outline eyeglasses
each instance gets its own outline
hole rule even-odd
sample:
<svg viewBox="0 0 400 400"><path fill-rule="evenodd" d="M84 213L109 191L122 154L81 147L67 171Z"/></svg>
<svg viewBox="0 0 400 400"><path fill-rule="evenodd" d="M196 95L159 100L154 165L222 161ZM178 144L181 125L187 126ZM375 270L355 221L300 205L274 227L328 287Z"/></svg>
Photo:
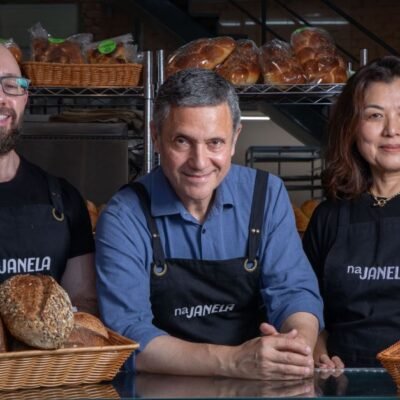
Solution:
<svg viewBox="0 0 400 400"><path fill-rule="evenodd" d="M8 95L13 96L21 96L27 94L30 80L23 77L5 76L0 77L0 82L3 92Z"/></svg>

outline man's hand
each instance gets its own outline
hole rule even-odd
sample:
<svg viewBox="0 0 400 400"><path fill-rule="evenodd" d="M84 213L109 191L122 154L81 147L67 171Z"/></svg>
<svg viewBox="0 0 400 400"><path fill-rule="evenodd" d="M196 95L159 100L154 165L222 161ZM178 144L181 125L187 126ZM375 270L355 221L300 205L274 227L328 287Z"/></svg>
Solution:
<svg viewBox="0 0 400 400"><path fill-rule="evenodd" d="M263 336L248 341L241 345L236 347L230 364L231 370L229 375L245 378L254 379L287 380L307 378L313 376L313 365L312 350L298 334L296 328L286 333L280 333L271 325L264 323L260 327L260 331Z"/></svg>

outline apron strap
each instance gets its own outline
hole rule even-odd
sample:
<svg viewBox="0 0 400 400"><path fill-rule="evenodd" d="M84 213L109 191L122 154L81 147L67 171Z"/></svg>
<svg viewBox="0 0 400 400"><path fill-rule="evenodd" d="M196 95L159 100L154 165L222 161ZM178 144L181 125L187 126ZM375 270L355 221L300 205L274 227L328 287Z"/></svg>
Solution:
<svg viewBox="0 0 400 400"><path fill-rule="evenodd" d="M152 239L153 255L153 261L156 266L165 266L165 255L163 250L159 233L156 223L154 219L151 215L150 208L150 204L151 204L149 196L143 184L136 182L131 182L127 184L134 190L138 197L149 228Z"/></svg>
<svg viewBox="0 0 400 400"><path fill-rule="evenodd" d="M261 239L261 229L264 223L264 214L267 188L269 175L267 171L257 170L254 187L249 225L248 254L248 260L255 262Z"/></svg>
<svg viewBox="0 0 400 400"><path fill-rule="evenodd" d="M51 203L53 207L52 209L53 217L58 221L62 222L64 219L64 208L61 193L61 188L60 184L59 179L53 176L46 174L46 178L47 180Z"/></svg>

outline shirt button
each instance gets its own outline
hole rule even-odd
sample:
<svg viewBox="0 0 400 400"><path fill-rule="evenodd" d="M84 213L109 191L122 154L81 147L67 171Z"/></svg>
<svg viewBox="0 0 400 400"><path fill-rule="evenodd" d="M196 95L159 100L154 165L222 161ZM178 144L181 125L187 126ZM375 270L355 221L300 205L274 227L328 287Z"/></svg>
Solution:
<svg viewBox="0 0 400 400"><path fill-rule="evenodd" d="M206 229L204 227L202 230L203 235L204 234L206 233Z"/></svg>

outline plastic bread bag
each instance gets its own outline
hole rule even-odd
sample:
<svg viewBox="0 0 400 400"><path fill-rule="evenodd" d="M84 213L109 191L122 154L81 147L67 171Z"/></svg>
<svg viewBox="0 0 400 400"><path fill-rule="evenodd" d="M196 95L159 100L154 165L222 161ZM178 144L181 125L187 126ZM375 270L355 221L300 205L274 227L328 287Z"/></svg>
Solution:
<svg viewBox="0 0 400 400"><path fill-rule="evenodd" d="M93 64L120 64L133 63L138 60L137 49L137 45L135 45L132 34L129 33L124 35L119 36L96 42L90 43L84 47L84 52L88 63Z"/></svg>
<svg viewBox="0 0 400 400"><path fill-rule="evenodd" d="M307 27L298 29L292 33L291 38L292 47L299 62L303 67L306 77L308 83L345 83L347 79L346 64L344 60L338 53L333 39L329 33L323 29Z"/></svg>
<svg viewBox="0 0 400 400"><path fill-rule="evenodd" d="M85 63L82 50L83 47L92 41L93 35L89 33L83 33L75 34L66 38L58 38L51 35L46 30L39 22L32 26L29 30L31 37L31 60L39 62L59 63L68 64L78 64Z"/></svg>
<svg viewBox="0 0 400 400"><path fill-rule="evenodd" d="M298 61L294 56L289 43L277 39L273 39L262 45L260 49L260 63L265 84L304 84L306 81L303 69Z"/></svg>
<svg viewBox="0 0 400 400"><path fill-rule="evenodd" d="M0 38L0 44L6 47L13 55L16 60L19 64L22 62L23 55L21 50L17 43L11 38L6 39Z"/></svg>
<svg viewBox="0 0 400 400"><path fill-rule="evenodd" d="M169 76L183 69L194 68L213 69L218 65L224 62L227 57L232 53L236 46L236 41L232 38L228 36L218 36L220 37L208 38L202 38L191 41L180 47L170 54L167 59L165 68L166 76Z"/></svg>
<svg viewBox="0 0 400 400"><path fill-rule="evenodd" d="M232 53L227 57L223 63L216 66L215 71L233 84L238 85L249 85L257 83L261 73L261 68L259 62L259 50L254 41L247 39L240 39L236 41L236 46Z"/></svg>

